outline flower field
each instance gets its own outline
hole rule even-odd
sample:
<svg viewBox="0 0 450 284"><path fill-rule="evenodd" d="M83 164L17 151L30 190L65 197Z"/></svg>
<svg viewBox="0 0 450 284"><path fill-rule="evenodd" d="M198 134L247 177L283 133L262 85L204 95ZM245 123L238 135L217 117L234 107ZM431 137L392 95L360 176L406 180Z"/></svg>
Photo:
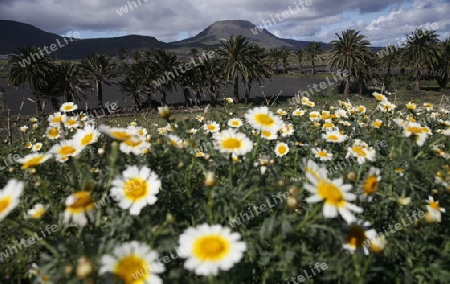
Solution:
<svg viewBox="0 0 450 284"><path fill-rule="evenodd" d="M446 211L450 206L450 110L430 103L395 105L385 95L373 93L377 106L372 109L341 100L323 110L307 98L287 107L272 110L266 107L251 107L241 116L234 111L232 99L227 99L222 110L175 120L167 106L158 110L166 123L145 125L138 120L126 125L98 123L85 115L73 115L76 104L64 103L60 111L45 118L33 118L19 129L20 134L11 145L0 145L1 162L0 181L0 283L237 283L450 283L450 220ZM21 156L15 161L7 161L13 155Z"/></svg>

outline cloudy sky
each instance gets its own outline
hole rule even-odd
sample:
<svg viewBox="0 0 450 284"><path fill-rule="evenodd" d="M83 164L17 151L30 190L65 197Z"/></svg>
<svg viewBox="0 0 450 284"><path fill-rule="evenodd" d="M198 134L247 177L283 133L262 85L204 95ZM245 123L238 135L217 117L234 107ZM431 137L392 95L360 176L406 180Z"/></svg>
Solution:
<svg viewBox="0 0 450 284"><path fill-rule="evenodd" d="M435 28L443 39L450 36L450 0L273 0L112 0L0 0L0 19L24 22L50 32L65 35L69 32L78 31L82 38L122 36L130 34L149 35L166 42L184 39L195 35L217 20L248 20L259 27L264 21L268 30L280 37L301 40L313 40L327 42L335 39L335 33L351 27L366 35L373 45L381 46L389 44L400 44L404 35L419 27L430 29ZM268 26L270 20L273 26Z"/></svg>

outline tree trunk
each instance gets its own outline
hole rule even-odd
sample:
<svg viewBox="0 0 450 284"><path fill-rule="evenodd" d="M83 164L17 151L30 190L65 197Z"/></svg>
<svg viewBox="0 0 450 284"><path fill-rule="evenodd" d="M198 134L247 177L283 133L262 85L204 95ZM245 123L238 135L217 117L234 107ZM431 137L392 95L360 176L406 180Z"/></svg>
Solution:
<svg viewBox="0 0 450 284"><path fill-rule="evenodd" d="M161 90L161 104L164 106L168 105L167 104L167 95L165 90Z"/></svg>
<svg viewBox="0 0 450 284"><path fill-rule="evenodd" d="M417 68L416 74L415 87L415 91L420 91L420 72Z"/></svg>
<svg viewBox="0 0 450 284"><path fill-rule="evenodd" d="M36 102L36 108L37 116L41 117L45 117L44 116L42 105L42 102L39 96L40 95L35 94Z"/></svg>
<svg viewBox="0 0 450 284"><path fill-rule="evenodd" d="M187 107L191 107L192 105L192 101L188 87L184 87L183 89L183 93L185 102L185 104Z"/></svg>
<svg viewBox="0 0 450 284"><path fill-rule="evenodd" d="M236 101L238 104L240 100L239 93L239 80L238 82L239 77L237 76L235 77L234 88L234 96L236 100Z"/></svg>
<svg viewBox="0 0 450 284"><path fill-rule="evenodd" d="M52 107L54 111L58 111L59 107L58 104L58 100L56 98L52 98L50 99L52 106Z"/></svg>
<svg viewBox="0 0 450 284"><path fill-rule="evenodd" d="M209 89L209 93L212 106L216 106L217 102L217 98L216 91L214 86L211 86Z"/></svg>
<svg viewBox="0 0 450 284"><path fill-rule="evenodd" d="M346 77L346 84L344 92L344 95L349 95L350 91L350 75Z"/></svg>
<svg viewBox="0 0 450 284"><path fill-rule="evenodd" d="M140 110L141 108L141 103L139 97L139 95L135 93L136 94L133 94L134 101L135 107L136 110Z"/></svg>
<svg viewBox="0 0 450 284"><path fill-rule="evenodd" d="M103 107L103 100L102 87L102 83L100 81L96 81L97 88L97 92L98 102L99 107Z"/></svg>
<svg viewBox="0 0 450 284"><path fill-rule="evenodd" d="M315 67L314 56L312 59L312 73L314 76L315 72Z"/></svg>
<svg viewBox="0 0 450 284"><path fill-rule="evenodd" d="M245 99L245 103L248 104L249 102L250 97L249 97L250 95L252 82L250 81L246 83Z"/></svg>
<svg viewBox="0 0 450 284"><path fill-rule="evenodd" d="M359 82L359 94L362 96L363 95L364 83L363 79L360 79Z"/></svg>

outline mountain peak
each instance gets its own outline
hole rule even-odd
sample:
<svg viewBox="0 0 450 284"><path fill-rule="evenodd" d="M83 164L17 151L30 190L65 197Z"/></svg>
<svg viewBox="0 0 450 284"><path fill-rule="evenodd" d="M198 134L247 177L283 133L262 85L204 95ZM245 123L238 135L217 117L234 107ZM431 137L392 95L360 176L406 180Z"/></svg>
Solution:
<svg viewBox="0 0 450 284"><path fill-rule="evenodd" d="M180 45L185 45L193 47L218 46L220 45L220 39L227 39L232 36L241 35L245 37L251 42L267 48L280 47L285 46L289 48L298 48L306 45L308 43L292 40L280 39L265 29L260 29L254 24L247 20L223 20L221 21L217 21L195 36L181 41L174 42L171 44Z"/></svg>

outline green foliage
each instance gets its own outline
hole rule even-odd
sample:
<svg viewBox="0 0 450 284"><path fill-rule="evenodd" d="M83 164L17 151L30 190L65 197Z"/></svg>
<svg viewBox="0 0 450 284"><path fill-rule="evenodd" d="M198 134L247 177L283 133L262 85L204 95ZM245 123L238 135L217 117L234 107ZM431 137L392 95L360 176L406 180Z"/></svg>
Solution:
<svg viewBox="0 0 450 284"><path fill-rule="evenodd" d="M0 253L22 238L29 237L36 233L41 237L47 225L55 225L58 229L33 245L24 248L6 258L0 268L0 275L7 275L16 282L27 274L29 263L38 263L42 275L49 274L52 283L84 283L77 270L82 264L93 267L93 272L85 277L91 283L106 283L112 276L97 274L102 256L110 253L121 243L136 240L147 244L162 256L167 256L166 270L161 276L165 283L285 283L291 278L310 273L316 263L326 263L327 268L319 271L305 283L428 283L449 283L450 274L446 269L450 259L449 218L443 213L441 223L427 223L424 218L412 219L412 212L426 212L427 196L433 196L443 208L450 208L448 187L436 181L437 176L450 174L447 160L435 147L449 151L450 141L436 131L443 128L438 119L449 120L448 113L441 112L435 119L423 111L421 115L408 111L422 125L427 125L434 132L421 147L413 139L404 137L402 130L392 119L407 116L370 109L365 113L356 112L345 120L351 125L339 127L352 138L340 144L327 142L322 138L323 130L309 120L310 108L303 117L290 115L295 107L287 107L283 120L292 124L295 133L287 137L279 136L278 140L266 140L255 134L249 125L244 124L239 130L255 143L251 152L235 160L219 152L214 146L212 135L202 129L205 121L217 121L224 130L231 115L235 110L227 105L224 109L206 114L202 123L190 116L175 123L168 119L170 127L154 120L147 124L142 118L137 121L151 134L151 149L147 154L137 156L119 151L119 142L102 134L96 143L86 147L80 155L65 162L58 162L52 159L38 166L36 171L21 170L16 162L1 171L0 182L2 186L13 178L25 181L25 191L18 206L0 224ZM371 202L356 200L351 202L365 210L356 217L372 223L377 232L383 232L388 242L384 251L379 254L351 254L342 248L344 222L341 217L330 219L323 216L321 203L308 203L305 199L311 195L303 186L308 181L302 159L318 160L310 150L315 147L324 148L334 155L333 160L321 162L329 171L329 178L344 178L344 182L353 186L351 192L356 193L370 167L381 168L381 182ZM205 222L211 225L220 224L240 234L248 246L244 258L228 271L223 271L213 279L196 275L184 268L184 259L171 256L177 247L180 234L189 226L196 226ZM147 166L158 174L163 184L154 205L144 207L137 217L119 207L116 201L104 198L109 195L112 182L129 165ZM81 191L89 191L96 204L94 219L83 227L64 222L65 200L69 195ZM12 146L0 145L0 156L7 162L9 152L25 157L30 151L23 146L25 142L37 140L43 143L42 151L47 151L57 142L41 138L45 128L32 129L31 125ZM376 150L376 160L360 164L346 157L348 147L352 147L355 139L361 139ZM42 219L28 219L24 217L29 209L38 202L50 206ZM291 150L286 156L278 157L273 150L278 142L286 142ZM179 136L185 142L184 147L175 147L163 133ZM215 185L205 185L205 172L215 172ZM398 204L399 197L411 197L411 203L403 206ZM370 126L377 119L384 123L380 129ZM194 154L200 150L206 154L203 158ZM66 139L72 138L73 132L67 130ZM188 134L188 129L199 129L195 134ZM257 213L254 208L267 205ZM111 121L110 125L117 126L117 121Z"/></svg>

